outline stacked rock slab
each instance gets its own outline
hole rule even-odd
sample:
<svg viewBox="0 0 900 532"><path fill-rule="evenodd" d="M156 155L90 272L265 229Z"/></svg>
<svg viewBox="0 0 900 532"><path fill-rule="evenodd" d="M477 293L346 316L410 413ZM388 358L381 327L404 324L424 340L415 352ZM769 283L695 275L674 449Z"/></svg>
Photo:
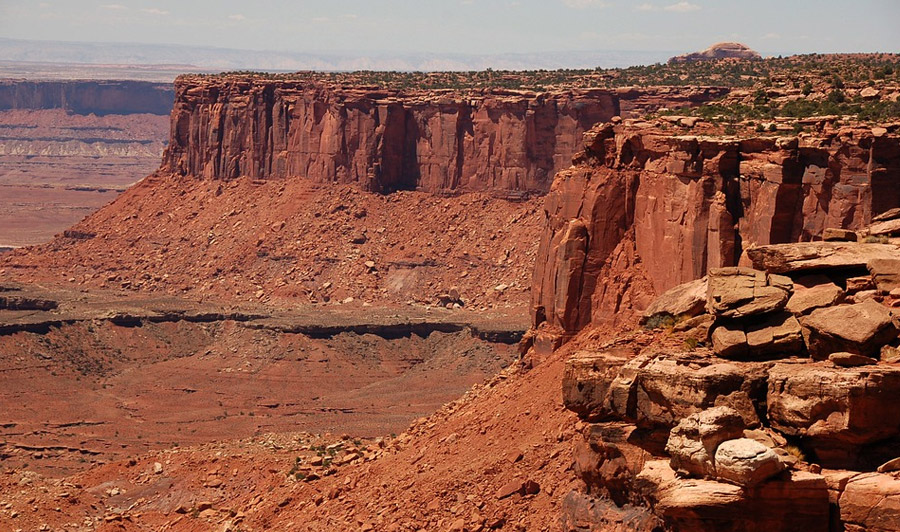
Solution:
<svg viewBox="0 0 900 532"><path fill-rule="evenodd" d="M738 267L714 269L709 276L707 309L716 319L716 325L711 334L713 349L721 357L735 359L755 359L780 358L802 353L804 348L800 324L791 313L783 311L791 298L793 283L790 278L761 271Z"/></svg>
<svg viewBox="0 0 900 532"><path fill-rule="evenodd" d="M653 341L643 340L647 347L633 355L620 342L594 351L581 351L568 361L563 386L563 402L585 421L575 448L575 471L583 486L567 496L563 508L565 530L765 531L804 530L871 532L900 531L900 362L897 320L891 311L900 294L878 289L869 264L896 259L899 249L891 242L870 243L864 240L773 245L756 248L742 260L758 268L734 267L711 270L706 278L671 289L649 307L644 326L656 328L669 347L679 338L697 338L696 330L709 330L710 348L686 342L681 350L653 348ZM705 314L696 315L699 286L707 287Z"/></svg>

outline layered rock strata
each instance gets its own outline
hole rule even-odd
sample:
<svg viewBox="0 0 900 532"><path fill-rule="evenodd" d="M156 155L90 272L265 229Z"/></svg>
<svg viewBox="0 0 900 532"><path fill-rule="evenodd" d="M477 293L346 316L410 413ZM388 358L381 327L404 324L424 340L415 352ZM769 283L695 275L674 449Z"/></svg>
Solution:
<svg viewBox="0 0 900 532"><path fill-rule="evenodd" d="M495 89L460 91L402 91L363 87L344 87L311 81L281 81L235 77L180 77L176 82L176 96L172 119L172 133L161 171L223 180L244 175L257 178L300 176L319 182L359 183L368 190L419 189L432 192L472 190L492 190L502 192L546 192L556 171L567 165L580 146L582 134L594 124L619 114L619 104L614 92L600 89L578 89L541 93Z"/></svg>
<svg viewBox="0 0 900 532"><path fill-rule="evenodd" d="M774 273L813 272L839 263L864 274L867 266L883 265L882 284L892 281L890 264L874 262L869 251L864 259L842 256L850 242L830 242L815 255L798 247L793 257L766 245L819 240L826 227L860 231L877 216L900 204L896 183L900 176L900 137L896 130L876 136L867 128L827 129L813 136L745 139L665 132L645 123L600 124L585 134L585 150L575 157L576 165L558 174L545 201L546 228L537 257L532 294L533 322L569 336L586 326L628 322L651 304L655 296L677 285L700 278L713 268L736 266L745 249L750 257L741 263ZM884 246L880 258L895 257L896 247Z"/></svg>
<svg viewBox="0 0 900 532"><path fill-rule="evenodd" d="M11 110L35 110L62 109L68 112L85 115L92 114L99 116L111 114L121 115L136 114L168 115L171 109L174 96L173 88L168 84L139 81L43 81L4 80L0 82L0 111Z"/></svg>

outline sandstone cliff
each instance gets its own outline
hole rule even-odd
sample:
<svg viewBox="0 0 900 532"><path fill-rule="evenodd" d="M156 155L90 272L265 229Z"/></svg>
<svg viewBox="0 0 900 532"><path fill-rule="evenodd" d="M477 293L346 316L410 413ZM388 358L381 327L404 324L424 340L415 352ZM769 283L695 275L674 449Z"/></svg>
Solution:
<svg viewBox="0 0 900 532"><path fill-rule="evenodd" d="M184 77L177 79L170 144L164 156L162 172L222 179L246 176L260 178L302 176L317 182L358 183L370 190L420 189L425 191L484 190L503 192L546 192L556 171L566 166L580 146L582 134L594 124L620 114L616 95L608 90L584 89L539 93L490 89L461 92L408 92L359 87L352 88L307 81L274 81L250 78L206 78Z"/></svg>
<svg viewBox="0 0 900 532"><path fill-rule="evenodd" d="M0 82L0 111L9 110L33 110L62 109L75 114L94 114L99 116L111 114L123 115L144 113L159 115L168 115L175 95L171 85L139 81L33 81L5 80Z"/></svg>
<svg viewBox="0 0 900 532"><path fill-rule="evenodd" d="M588 324L600 325L628 320L650 303L654 296L678 284L702 277L710 268L736 265L743 250L753 246L820 239L825 228L859 229L870 222L874 216L900 204L900 193L895 185L900 173L900 137L881 128L833 129L812 136L744 139L673 134L654 129L602 123L585 135L585 148L574 167L559 172L545 201L546 228L537 257L532 297L534 325L546 324L572 334Z"/></svg>

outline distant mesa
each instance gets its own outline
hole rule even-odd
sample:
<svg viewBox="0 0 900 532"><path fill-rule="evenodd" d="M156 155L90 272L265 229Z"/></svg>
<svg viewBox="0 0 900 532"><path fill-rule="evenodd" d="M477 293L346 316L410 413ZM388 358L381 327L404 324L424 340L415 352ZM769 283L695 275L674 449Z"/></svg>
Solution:
<svg viewBox="0 0 900 532"><path fill-rule="evenodd" d="M673 57L668 60L668 64L672 64L711 60L732 58L737 59L758 60L762 59L761 55L744 44L733 42L721 42L713 45L702 51L679 55Z"/></svg>

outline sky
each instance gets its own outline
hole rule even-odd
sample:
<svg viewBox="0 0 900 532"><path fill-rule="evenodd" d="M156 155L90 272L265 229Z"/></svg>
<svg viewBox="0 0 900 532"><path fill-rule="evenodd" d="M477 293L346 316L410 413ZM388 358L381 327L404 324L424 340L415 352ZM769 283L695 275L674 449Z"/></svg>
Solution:
<svg viewBox="0 0 900 532"><path fill-rule="evenodd" d="M471 54L598 50L687 52L702 49L717 41L739 41L766 55L820 52L900 52L900 0L663 0L641 1L603 0L345 0L316 1L160 0L0 0L0 38L69 41L168 44L315 53L334 52L464 53Z"/></svg>

